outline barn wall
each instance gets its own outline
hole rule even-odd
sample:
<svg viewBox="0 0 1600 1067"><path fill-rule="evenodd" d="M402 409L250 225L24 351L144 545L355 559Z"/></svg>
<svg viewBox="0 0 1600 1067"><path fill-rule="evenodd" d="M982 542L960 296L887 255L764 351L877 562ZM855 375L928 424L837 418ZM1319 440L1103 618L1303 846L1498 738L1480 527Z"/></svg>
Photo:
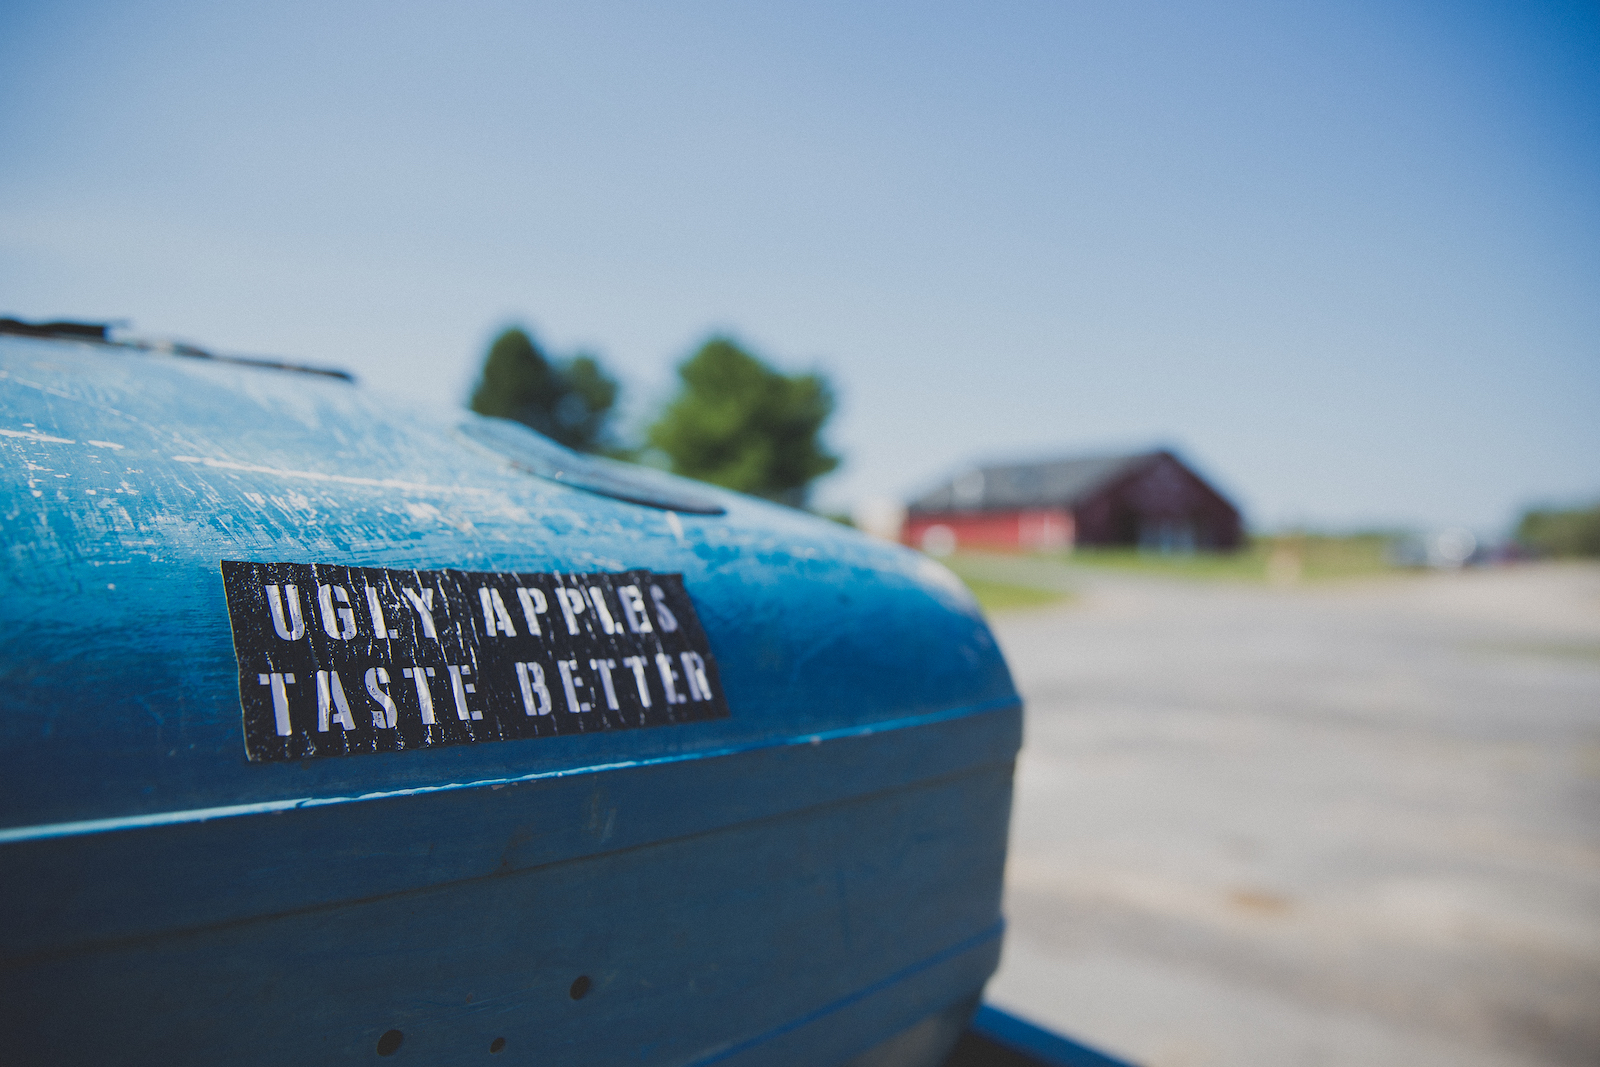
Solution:
<svg viewBox="0 0 1600 1067"><path fill-rule="evenodd" d="M1174 458L1164 455L1103 488L1076 508L1079 544L1112 546L1135 546L1164 551L1233 550L1242 543L1242 523L1235 508Z"/></svg>
<svg viewBox="0 0 1600 1067"><path fill-rule="evenodd" d="M1071 547L1075 539L1075 521L1072 513L1064 508L1046 508L983 512L918 513L908 516L901 539L913 547L924 548L931 529L942 528L955 537L955 547L1007 550L1057 550Z"/></svg>

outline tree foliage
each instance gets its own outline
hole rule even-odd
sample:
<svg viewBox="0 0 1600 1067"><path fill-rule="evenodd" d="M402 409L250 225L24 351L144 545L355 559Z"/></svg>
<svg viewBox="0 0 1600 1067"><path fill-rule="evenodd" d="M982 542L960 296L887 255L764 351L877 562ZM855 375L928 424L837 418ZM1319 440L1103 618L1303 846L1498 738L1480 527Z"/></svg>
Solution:
<svg viewBox="0 0 1600 1067"><path fill-rule="evenodd" d="M835 399L825 378L815 374L785 376L726 338L713 337L677 369L682 383L679 392L649 432L649 443L669 457L675 473L795 506L803 505L810 482L838 466L839 459L825 451L818 437L833 408Z"/></svg>
<svg viewBox="0 0 1600 1067"><path fill-rule="evenodd" d="M608 424L620 387L593 356L581 353L569 359L552 361L522 328L510 328L501 333L490 346L479 382L471 399L471 409L482 414L514 419L568 447L587 452L605 451L609 443Z"/></svg>
<svg viewBox="0 0 1600 1067"><path fill-rule="evenodd" d="M1528 510L1522 517L1515 532L1517 541L1541 555L1557 557L1600 557L1600 503L1585 509L1559 510Z"/></svg>

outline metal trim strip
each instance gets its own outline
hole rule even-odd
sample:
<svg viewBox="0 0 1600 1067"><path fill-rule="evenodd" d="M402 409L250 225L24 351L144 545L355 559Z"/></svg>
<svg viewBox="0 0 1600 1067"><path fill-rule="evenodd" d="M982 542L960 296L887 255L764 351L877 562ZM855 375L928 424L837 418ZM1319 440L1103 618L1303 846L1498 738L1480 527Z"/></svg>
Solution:
<svg viewBox="0 0 1600 1067"><path fill-rule="evenodd" d="M127 816L0 829L0 845L12 843L209 821L215 819L278 813L306 808L508 785L720 757L793 745L809 745L941 723L1017 707L1022 703L1018 697L1007 697L941 711L796 736L775 738L749 744L531 773L526 775L373 792L349 796L299 798Z"/></svg>

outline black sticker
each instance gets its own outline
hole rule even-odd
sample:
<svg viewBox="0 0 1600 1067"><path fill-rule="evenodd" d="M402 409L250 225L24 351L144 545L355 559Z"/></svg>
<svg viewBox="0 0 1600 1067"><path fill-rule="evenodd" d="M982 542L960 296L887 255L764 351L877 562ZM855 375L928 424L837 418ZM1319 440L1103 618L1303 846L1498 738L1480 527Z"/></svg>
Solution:
<svg viewBox="0 0 1600 1067"><path fill-rule="evenodd" d="M238 663L246 752L252 761L290 760L689 723L729 716L716 665L680 575L635 571L613 574L519 574L491 572L394 570L310 564L221 562Z"/></svg>

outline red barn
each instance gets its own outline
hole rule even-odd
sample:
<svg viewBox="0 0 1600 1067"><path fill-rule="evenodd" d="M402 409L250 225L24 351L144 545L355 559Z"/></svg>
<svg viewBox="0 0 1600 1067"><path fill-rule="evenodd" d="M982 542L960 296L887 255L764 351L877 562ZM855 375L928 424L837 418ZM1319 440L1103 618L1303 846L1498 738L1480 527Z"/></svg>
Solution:
<svg viewBox="0 0 1600 1067"><path fill-rule="evenodd" d="M911 503L903 531L905 542L939 555L960 548L1048 550L1075 545L1134 546L1158 551L1233 550L1242 543L1242 520L1236 507L1170 451L1161 450L1129 455L1094 457L976 468L959 475Z"/></svg>

